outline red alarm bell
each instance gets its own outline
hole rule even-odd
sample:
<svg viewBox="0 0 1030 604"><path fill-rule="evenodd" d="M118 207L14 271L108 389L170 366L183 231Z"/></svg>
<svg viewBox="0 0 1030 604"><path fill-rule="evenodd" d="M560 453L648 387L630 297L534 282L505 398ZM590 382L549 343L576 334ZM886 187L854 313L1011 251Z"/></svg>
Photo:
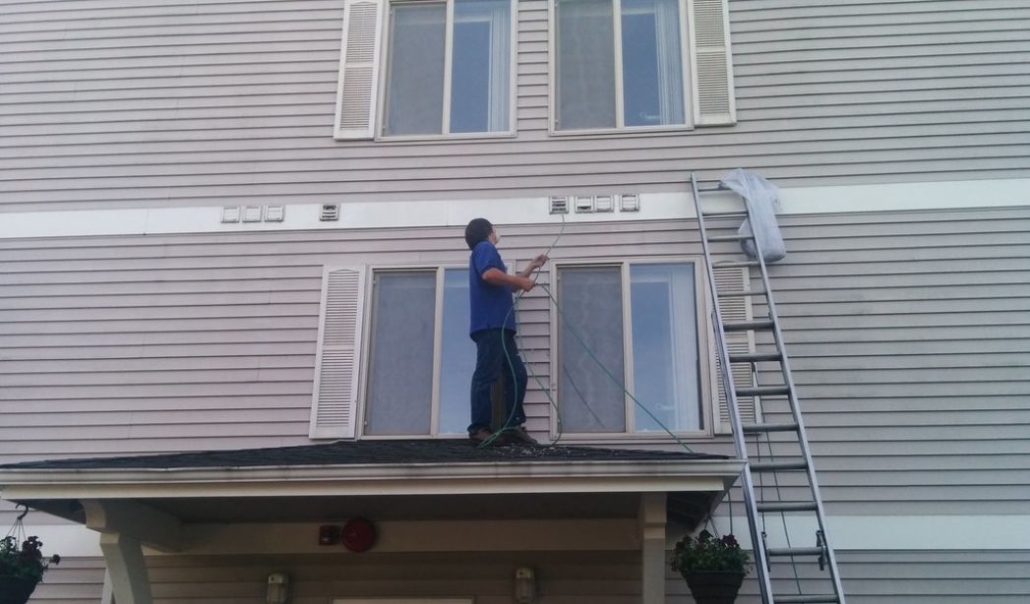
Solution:
<svg viewBox="0 0 1030 604"><path fill-rule="evenodd" d="M369 550L374 544L376 537L376 529L372 522L364 518L355 518L350 520L343 526L342 535L342 541L345 547L352 552L359 553Z"/></svg>

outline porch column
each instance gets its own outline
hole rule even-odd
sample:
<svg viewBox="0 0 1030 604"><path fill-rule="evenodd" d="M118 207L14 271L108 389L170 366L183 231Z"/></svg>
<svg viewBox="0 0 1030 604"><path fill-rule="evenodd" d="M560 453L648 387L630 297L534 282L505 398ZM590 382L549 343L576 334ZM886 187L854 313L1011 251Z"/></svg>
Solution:
<svg viewBox="0 0 1030 604"><path fill-rule="evenodd" d="M642 604L665 604L666 537L666 493L644 493L641 497L639 515L642 549Z"/></svg>
<svg viewBox="0 0 1030 604"><path fill-rule="evenodd" d="M101 533L100 538L100 545L111 580L111 589L116 604L152 604L152 596L141 544L138 540L119 533Z"/></svg>

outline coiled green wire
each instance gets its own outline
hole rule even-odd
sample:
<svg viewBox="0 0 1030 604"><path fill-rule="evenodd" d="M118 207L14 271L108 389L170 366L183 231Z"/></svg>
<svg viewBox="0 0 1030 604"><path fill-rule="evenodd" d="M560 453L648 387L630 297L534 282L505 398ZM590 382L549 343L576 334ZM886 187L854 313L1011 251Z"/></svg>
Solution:
<svg viewBox="0 0 1030 604"><path fill-rule="evenodd" d="M590 359L594 361L611 380L640 408L653 420L678 444L688 452L693 452L688 445L679 438L626 388L622 381L609 370L586 343L581 335L567 322L565 326L582 346ZM561 418L558 406L551 394L550 389L545 387L542 381L529 363L524 363L527 369L546 396L555 411L558 424L557 437L547 446L552 447L557 445L563 435ZM505 423L502 428L480 443L479 447L491 446L505 431L516 429L511 426L516 407L514 404ZM513 362L506 346L502 329L501 334L502 347L512 375L512 382L517 390L517 378ZM565 318L557 299L546 285L536 284L546 292L557 313L563 318ZM564 233L566 225L564 215L560 214L562 225L557 236L545 254L549 257L551 252L557 245ZM514 302L504 321L514 312L518 323L517 304L526 292L520 292L515 298ZM516 337L519 348L523 348L520 335L516 330ZM539 271L533 278L535 284L539 275ZM516 391L515 400L519 399Z"/></svg>

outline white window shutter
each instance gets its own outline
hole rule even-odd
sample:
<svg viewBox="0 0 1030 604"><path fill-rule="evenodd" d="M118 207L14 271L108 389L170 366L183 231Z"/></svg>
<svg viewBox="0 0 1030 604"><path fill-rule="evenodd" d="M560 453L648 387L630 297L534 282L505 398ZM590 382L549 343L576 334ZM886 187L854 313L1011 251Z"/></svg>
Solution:
<svg viewBox="0 0 1030 604"><path fill-rule="evenodd" d="M713 272L719 291L726 292L746 290L750 287L750 275L748 268L721 268L716 267ZM738 322L747 321L752 318L750 299L746 297L723 298L720 302L720 309L724 322ZM729 418L728 401L723 385L721 370L721 360L717 352L716 357L716 367L718 378L718 415L715 427L717 433L731 433L731 423ZM753 334L749 332L734 332L725 334L729 354L749 353L755 351ZM756 419L756 398L737 396L737 400L742 422L753 423ZM749 364L733 364L731 371L736 388L753 385Z"/></svg>
<svg viewBox="0 0 1030 604"><path fill-rule="evenodd" d="M310 438L354 438L356 431L356 416L366 276L366 267L328 268L323 278L322 303L310 429Z"/></svg>
<svg viewBox="0 0 1030 604"><path fill-rule="evenodd" d="M692 90L694 121L696 126L731 125L736 122L728 0L687 0L691 44Z"/></svg>
<svg viewBox="0 0 1030 604"><path fill-rule="evenodd" d="M381 45L381 37L384 8L384 0L345 0L334 138L338 139L353 140L374 138Z"/></svg>

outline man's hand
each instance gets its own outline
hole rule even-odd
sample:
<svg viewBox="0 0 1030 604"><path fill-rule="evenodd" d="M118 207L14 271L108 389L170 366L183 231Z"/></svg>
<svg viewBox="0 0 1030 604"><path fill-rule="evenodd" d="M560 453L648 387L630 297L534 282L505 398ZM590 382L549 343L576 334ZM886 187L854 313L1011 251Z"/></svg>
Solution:
<svg viewBox="0 0 1030 604"><path fill-rule="evenodd" d="M528 263L524 269L520 272L518 276L524 278L528 278L536 270L542 267L547 262L548 258L545 254L540 254ZM529 289L524 289L524 291L529 291Z"/></svg>

